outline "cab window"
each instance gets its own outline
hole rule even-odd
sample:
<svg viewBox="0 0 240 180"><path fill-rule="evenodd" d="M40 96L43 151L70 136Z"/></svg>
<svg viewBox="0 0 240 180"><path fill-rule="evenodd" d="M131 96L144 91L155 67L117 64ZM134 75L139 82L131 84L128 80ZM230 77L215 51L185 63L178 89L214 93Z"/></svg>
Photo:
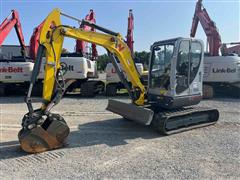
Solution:
<svg viewBox="0 0 240 180"><path fill-rule="evenodd" d="M186 90L189 86L189 55L190 43L188 40L184 40L180 42L180 46L178 52L177 64L176 69L176 78L177 80L176 93L179 94Z"/></svg>
<svg viewBox="0 0 240 180"><path fill-rule="evenodd" d="M190 83L192 83L196 76L198 72L201 61L202 51L202 47L200 43L198 42L194 42L194 40L191 44L191 57L190 70L191 68L190 73L191 71L190 76Z"/></svg>
<svg viewBox="0 0 240 180"><path fill-rule="evenodd" d="M174 46L173 44L170 44L166 45L162 45L156 46L153 48L152 57L151 77L151 87L156 88L163 88L168 89L168 87L170 83L170 78L171 64L171 60L173 53Z"/></svg>

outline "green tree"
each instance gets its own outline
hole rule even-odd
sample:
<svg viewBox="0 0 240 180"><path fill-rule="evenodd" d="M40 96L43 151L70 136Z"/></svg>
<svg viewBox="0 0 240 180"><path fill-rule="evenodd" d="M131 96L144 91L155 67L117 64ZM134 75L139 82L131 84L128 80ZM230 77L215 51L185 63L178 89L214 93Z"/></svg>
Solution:
<svg viewBox="0 0 240 180"><path fill-rule="evenodd" d="M142 63L144 67L145 70L149 69L148 68L150 53L151 52L142 51L140 52L135 52L134 55L135 53L134 61L137 63Z"/></svg>
<svg viewBox="0 0 240 180"><path fill-rule="evenodd" d="M136 63L142 63L144 67L145 70L149 69L148 68L148 64L149 60L150 52L143 51L141 52L135 52L134 61ZM98 58L97 63L98 61L97 66L98 70L102 71L105 70L107 64L111 62L111 61L108 55L106 54L102 54L104 55L99 55Z"/></svg>
<svg viewBox="0 0 240 180"><path fill-rule="evenodd" d="M103 71L105 70L107 63L111 62L110 61L110 59L108 55L106 54L102 54L104 55L99 55L97 61L97 66L98 70Z"/></svg>

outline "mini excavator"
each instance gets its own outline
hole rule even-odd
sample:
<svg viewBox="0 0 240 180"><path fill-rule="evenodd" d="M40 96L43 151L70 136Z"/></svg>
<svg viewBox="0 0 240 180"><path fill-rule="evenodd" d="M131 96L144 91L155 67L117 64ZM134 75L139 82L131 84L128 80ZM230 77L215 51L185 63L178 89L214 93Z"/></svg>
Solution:
<svg viewBox="0 0 240 180"><path fill-rule="evenodd" d="M191 38L177 38L155 42L151 47L151 55L149 63L149 73L148 86L147 90L142 83L136 68L129 48L120 34L90 22L76 18L61 12L59 9L54 9L45 20L41 30L39 41L39 46L29 89L26 99L26 103L29 111L22 119L22 128L18 135L19 141L23 150L30 153L36 153L50 150L62 147L70 131L69 127L63 117L58 114L51 113L52 107L58 104L65 90L66 81L63 78L64 69L61 69L60 62L60 58L63 42L65 37L90 42L106 48L113 64L122 82L126 88L132 101L131 103L126 103L113 100L109 100L107 110L118 114L127 119L136 121L144 125L151 125L159 132L166 135L209 125L216 123L219 117L219 113L217 109L211 108L202 108L195 105L201 101L202 95L203 55L204 49L202 41ZM45 73L43 88L42 105L39 109L34 109L32 103L31 92L39 72L42 57L45 53L46 58ZM83 29L61 24L61 15L72 19L87 25L101 32L85 31ZM124 71L131 83L131 86L122 72ZM122 65L122 71L118 65L118 61Z"/></svg>

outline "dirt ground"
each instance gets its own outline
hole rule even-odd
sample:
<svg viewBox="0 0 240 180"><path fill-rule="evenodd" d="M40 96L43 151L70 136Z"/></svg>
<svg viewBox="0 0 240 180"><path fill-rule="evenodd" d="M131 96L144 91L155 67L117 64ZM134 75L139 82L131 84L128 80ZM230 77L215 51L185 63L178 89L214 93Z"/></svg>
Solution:
<svg viewBox="0 0 240 180"><path fill-rule="evenodd" d="M220 112L220 117L219 122L215 125L169 136L161 136L149 127L145 127L123 119L119 116L105 110L107 103L107 97L100 96L94 99L82 98L78 95L68 95L63 99L59 105L54 108L53 112L60 113L68 123L71 129L71 133L68 139L66 147L52 151L36 154L26 154L20 148L17 139L17 134L20 129L21 118L27 111L23 96L13 97L0 97L1 140L0 147L0 173L1 179L55 179L64 178L74 179L78 178L91 179L101 178L110 179L114 178L127 179L205 179L240 179L240 100L223 98L202 101L200 105L218 108ZM128 97L120 96L114 99L120 99L124 101L129 101ZM36 107L41 106L37 102Z"/></svg>

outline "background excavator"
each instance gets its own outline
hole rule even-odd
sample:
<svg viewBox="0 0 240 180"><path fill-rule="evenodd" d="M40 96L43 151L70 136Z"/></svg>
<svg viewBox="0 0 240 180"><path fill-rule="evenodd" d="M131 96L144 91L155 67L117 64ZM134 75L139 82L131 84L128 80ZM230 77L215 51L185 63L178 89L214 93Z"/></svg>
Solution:
<svg viewBox="0 0 240 180"><path fill-rule="evenodd" d="M127 34L126 39L126 43L128 46L133 56L134 56L134 42L133 38L134 22L134 18L133 13L131 8L129 11L128 21Z"/></svg>
<svg viewBox="0 0 240 180"><path fill-rule="evenodd" d="M21 53L23 57L26 57L27 55L26 51L26 46L24 40L24 38L20 21L19 15L17 11L16 10L12 10L11 12L2 23L0 26L0 47L12 29L15 28L16 33L21 47Z"/></svg>
<svg viewBox="0 0 240 180"><path fill-rule="evenodd" d="M0 48L2 52L2 44L9 34L12 29L15 28L15 29L21 49L21 55L23 56L11 57L11 58L5 55L1 52L0 53L0 95L5 95L7 91L7 93L15 92L15 94L18 92L23 91L27 89L29 80L30 80L31 72L33 68L33 64L27 56L28 56L28 52L25 43L20 20L18 12L16 10L12 10L11 12L2 23L0 26Z"/></svg>
<svg viewBox="0 0 240 180"><path fill-rule="evenodd" d="M221 51L222 55L228 55L233 54L231 55L236 55L240 56L240 42L232 42L230 43L223 43L221 47ZM232 47L227 47L230 45Z"/></svg>
<svg viewBox="0 0 240 180"><path fill-rule="evenodd" d="M43 25L44 21L36 27L34 28L33 33L31 36L30 40L29 51L29 55L32 60L35 60L36 58L37 53L39 45L39 38L41 29Z"/></svg>
<svg viewBox="0 0 240 180"><path fill-rule="evenodd" d="M88 49L88 43L84 41L78 40L76 40L76 45L75 49L76 53L81 53L83 57L84 56L93 61L93 60L97 60L98 56L97 47L96 49L96 44L92 43L91 44L90 52ZM88 15L86 15L85 20L88 21L93 22L91 23L96 23L96 19L94 11L91 9ZM81 28L86 31L95 31L95 29L86 25L81 24L80 27Z"/></svg>
<svg viewBox="0 0 240 180"><path fill-rule="evenodd" d="M197 29L199 22L200 22L207 37L207 44L210 50L205 54L204 61L204 81L203 79L204 85L203 87L204 91L204 96L207 98L211 98L216 93L232 95L235 96L240 97L240 79L239 75L240 71L240 58L236 55L227 53L229 52L227 45L229 44L231 45L239 43L222 43L221 37L214 21L210 17L206 9L203 7L202 0L198 0L196 4L195 11L192 23L190 37L195 37ZM222 50L222 54L220 56L220 50Z"/></svg>
<svg viewBox="0 0 240 180"><path fill-rule="evenodd" d="M29 112L22 118L22 128L18 135L21 146L24 151L32 153L41 152L61 147L69 134L70 130L65 120L58 114L53 114L50 111L60 100L64 92L66 83L62 76L64 69L61 68L60 59L64 38L66 37L94 43L107 49L108 53L121 80L128 92L132 102L129 104L109 99L108 110L121 115L128 119L133 120L145 125L151 125L163 134L170 134L179 132L216 123L219 117L219 113L217 109L196 107L191 105L197 104L201 101L202 93L203 57L203 43L199 40L188 38L178 38L155 42L151 47L151 55L149 67L149 75L148 88L146 89L142 83L132 58L132 53L120 34L87 21L78 19L69 15L63 13L58 9L54 9L45 20L40 33L39 46L29 89L26 101ZM31 97L31 92L38 75L42 57L45 53L46 59L42 106L37 109L33 108ZM62 15L92 27L101 32L91 32L61 24L60 15ZM123 72L125 72L132 85L128 83ZM118 65L118 61L122 65L122 71Z"/></svg>
<svg viewBox="0 0 240 180"><path fill-rule="evenodd" d="M1 59L0 72L0 95L7 95L19 93L23 94L27 91L29 84L31 75L36 57L39 44L39 38L41 29L43 22L34 29L30 41L29 47L26 48L23 37L22 30L19 17L17 11L13 10L11 14L4 20L1 26L1 38L6 37L8 32L14 27L20 35L18 35L22 51L22 56L16 56L10 49L7 51L14 55L11 57L5 57ZM64 68L68 70L64 76L65 79L71 79L72 81L69 87L68 86L68 91L73 91L76 89L81 89L81 96L92 96L103 91L104 89L104 83L98 79L97 64L96 60L98 55L97 52L96 45L92 44L92 48L87 48L87 43L83 41L76 42L75 52L73 53L62 54L61 60L61 64ZM45 61L44 58L37 81L33 90L33 95L42 95L42 81L44 77L44 67ZM95 13L91 9L84 19L96 23ZM90 30L94 31L94 29L84 25L83 27L86 31Z"/></svg>
<svg viewBox="0 0 240 180"><path fill-rule="evenodd" d="M145 71L142 63L134 57L134 40L133 36L134 28L134 21L133 10L131 9L129 10L128 21L127 32L126 39L126 43L128 46L132 54L132 56L135 62L136 67L143 80L145 81L144 84L147 84L147 74L149 74ZM105 72L106 70L106 95L109 96L114 96L117 94L118 90L124 89L125 88L118 75L112 63L110 62L109 62L106 67ZM121 68L121 64L119 64L120 69Z"/></svg>

